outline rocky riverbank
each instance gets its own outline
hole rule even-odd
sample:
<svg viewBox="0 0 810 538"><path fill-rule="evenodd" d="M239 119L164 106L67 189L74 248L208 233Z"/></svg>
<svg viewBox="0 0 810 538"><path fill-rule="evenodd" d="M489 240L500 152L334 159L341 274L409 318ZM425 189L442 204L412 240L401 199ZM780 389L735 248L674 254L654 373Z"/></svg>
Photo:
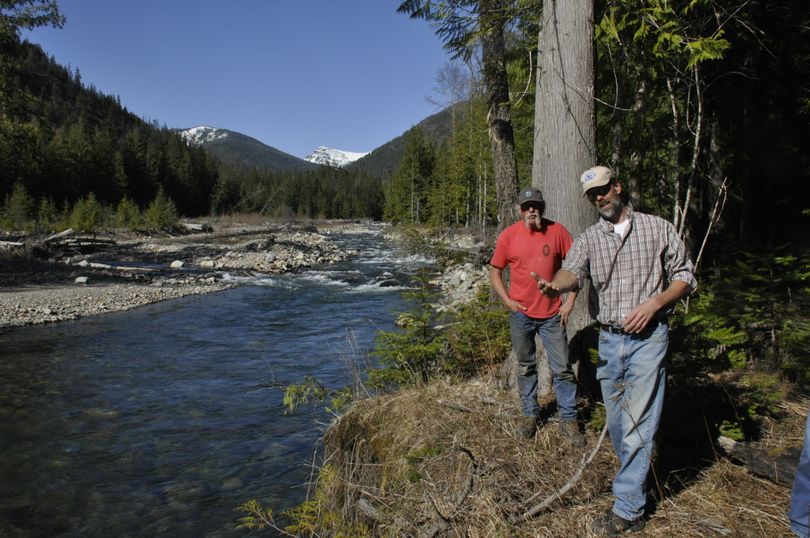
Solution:
<svg viewBox="0 0 810 538"><path fill-rule="evenodd" d="M353 256L353 252L341 251L330 239L330 235L352 231L363 224L343 222L331 222L318 225L277 225L229 226L218 230L187 234L166 233L155 236L119 235L99 238L68 235L65 239L42 246L31 239L26 251L0 255L0 328L62 321L109 312L125 310L163 300L219 291L234 286L233 276L255 272L277 274L325 263L331 263Z"/></svg>

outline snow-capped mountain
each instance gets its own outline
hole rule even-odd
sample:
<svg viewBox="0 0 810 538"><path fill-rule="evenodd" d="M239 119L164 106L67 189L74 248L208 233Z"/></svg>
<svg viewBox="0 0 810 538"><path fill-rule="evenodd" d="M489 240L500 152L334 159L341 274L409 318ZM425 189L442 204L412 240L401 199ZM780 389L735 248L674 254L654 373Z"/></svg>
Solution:
<svg viewBox="0 0 810 538"><path fill-rule="evenodd" d="M367 155L368 153L351 152L320 146L304 159L305 160L317 164L340 168L345 166Z"/></svg>
<svg viewBox="0 0 810 538"><path fill-rule="evenodd" d="M223 140L228 137L228 131L226 130L203 125L180 131L181 136L191 145L199 146L208 143L214 142L218 140Z"/></svg>
<svg viewBox="0 0 810 538"><path fill-rule="evenodd" d="M253 168L275 171L290 170L316 170L319 166L265 144L249 136L230 130L206 126L198 126L188 129L178 130L179 134L186 140L188 144L201 147L207 152L224 162L232 163Z"/></svg>

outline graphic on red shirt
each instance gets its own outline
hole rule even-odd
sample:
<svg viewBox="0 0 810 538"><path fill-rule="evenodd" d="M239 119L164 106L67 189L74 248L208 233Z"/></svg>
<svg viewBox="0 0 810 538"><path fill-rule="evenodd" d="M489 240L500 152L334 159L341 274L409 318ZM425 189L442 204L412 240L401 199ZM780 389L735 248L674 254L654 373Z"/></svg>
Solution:
<svg viewBox="0 0 810 538"><path fill-rule="evenodd" d="M498 269L510 268L509 297L527 307L525 315L535 318L550 318L558 313L561 303L559 298L551 299L540 293L531 272L535 273L547 280L551 281L559 269L573 242L571 235L561 224L543 218L541 230L529 230L521 220L504 230L498 239L490 264Z"/></svg>

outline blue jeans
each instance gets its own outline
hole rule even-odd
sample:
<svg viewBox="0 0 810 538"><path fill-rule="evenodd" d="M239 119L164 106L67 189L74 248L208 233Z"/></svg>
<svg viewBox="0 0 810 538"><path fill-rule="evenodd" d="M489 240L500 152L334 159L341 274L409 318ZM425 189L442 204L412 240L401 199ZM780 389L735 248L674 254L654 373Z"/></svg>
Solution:
<svg viewBox="0 0 810 538"><path fill-rule="evenodd" d="M808 420L805 427L805 432L803 446L799 462L792 487L790 507L788 514L790 521L791 528L796 535L803 538L807 538L809 533L810 503L810 416L808 416Z"/></svg>
<svg viewBox="0 0 810 538"><path fill-rule="evenodd" d="M600 383L606 410L608 429L614 449L620 460L620 468L613 481L613 491L615 498L612 512L626 519L632 520L642 516L646 502L646 482L650 467L653 442L658 426L663 406L666 376L664 361L668 346L668 326L663 323L639 336L611 333L602 329L599 338L599 360L597 364L597 378Z"/></svg>
<svg viewBox="0 0 810 538"><path fill-rule="evenodd" d="M537 398L538 377L537 372L535 334L539 334L547 354L553 377L553 384L556 395L560 420L576 420L576 380L568 361L568 343L565 329L562 325L559 315L545 319L531 318L520 312L514 311L509 314L510 331L512 346L517 358L518 366L517 384L521 400L521 411L524 416L536 416L540 413Z"/></svg>

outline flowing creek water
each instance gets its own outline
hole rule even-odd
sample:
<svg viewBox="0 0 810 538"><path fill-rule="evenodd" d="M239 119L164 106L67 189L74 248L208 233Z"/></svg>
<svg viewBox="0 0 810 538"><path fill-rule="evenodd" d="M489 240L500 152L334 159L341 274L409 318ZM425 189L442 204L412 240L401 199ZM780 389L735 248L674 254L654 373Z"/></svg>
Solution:
<svg viewBox="0 0 810 538"><path fill-rule="evenodd" d="M365 363L377 330L392 330L394 315L406 308L402 293L411 284L413 275L430 261L400 253L382 238L381 229L336 236L342 247L360 252L348 261L295 274L245 278L242 286L218 293L153 304L139 309L46 326L23 327L0 333L0 536L243 536L250 532L236 530L239 504L254 498L278 512L303 502L320 438L332 417L321 408L309 407L285 416L280 386L301 382L309 374L333 389L353 382L349 364Z"/></svg>

